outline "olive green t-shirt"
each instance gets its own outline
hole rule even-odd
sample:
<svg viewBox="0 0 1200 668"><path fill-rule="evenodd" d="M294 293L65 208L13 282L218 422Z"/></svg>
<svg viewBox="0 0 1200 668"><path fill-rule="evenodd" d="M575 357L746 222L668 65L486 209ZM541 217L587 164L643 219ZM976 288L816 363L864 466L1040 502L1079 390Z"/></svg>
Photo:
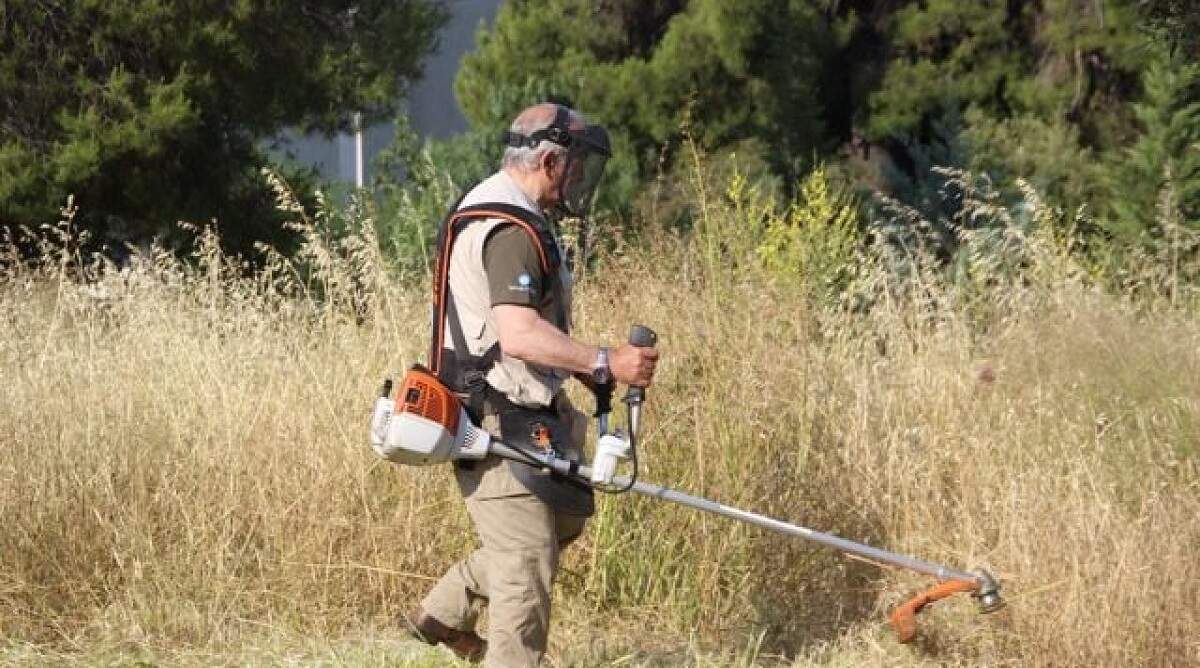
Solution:
<svg viewBox="0 0 1200 668"><path fill-rule="evenodd" d="M558 296L552 288L551 277L546 274L534 241L525 229L511 223L495 230L486 242L484 250L484 262L489 288L491 306L511 304L535 308L543 318L564 329Z"/></svg>

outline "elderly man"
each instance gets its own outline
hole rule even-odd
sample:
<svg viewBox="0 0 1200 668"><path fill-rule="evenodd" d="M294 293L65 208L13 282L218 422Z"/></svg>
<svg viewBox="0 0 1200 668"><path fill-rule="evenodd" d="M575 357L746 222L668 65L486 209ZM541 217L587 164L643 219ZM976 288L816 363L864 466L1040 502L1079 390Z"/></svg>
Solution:
<svg viewBox="0 0 1200 668"><path fill-rule="evenodd" d="M541 104L522 111L506 134L502 169L467 193L448 217L439 236L439 278L448 281L447 298L435 308L431 365L443 382L461 395L472 419L504 442L558 450L564 457L580 458L587 418L571 406L561 387L573 375L595 390L615 382L644 387L652 381L658 352L625 344L610 348L580 342L570 336L571 277L550 221L561 215L585 216L610 151L607 133L564 105ZM481 546L447 571L408 620L418 637L431 644L444 643L460 656L497 668L536 667L545 653L549 628L551 589L561 550L578 536L593 510L592 491L578 482L557 478L537 469L492 456L482 461L456 463L456 477ZM485 604L489 612L488 643L475 634L475 621Z"/></svg>

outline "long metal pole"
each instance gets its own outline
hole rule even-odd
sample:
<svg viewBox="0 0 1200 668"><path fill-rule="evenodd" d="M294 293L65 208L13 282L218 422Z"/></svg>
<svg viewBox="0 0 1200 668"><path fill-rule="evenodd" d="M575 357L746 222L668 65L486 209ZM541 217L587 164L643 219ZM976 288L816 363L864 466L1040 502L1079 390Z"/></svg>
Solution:
<svg viewBox="0 0 1200 668"><path fill-rule="evenodd" d="M835 535L799 526L650 483L636 482L629 491L752 524L775 532L799 537L828 546L845 553L927 574L940 580L967 580L983 586L984 582L979 575L841 538ZM504 458L528 464L534 461L563 475L570 475L589 480L591 473L589 466L578 465L542 452L533 452L492 441L490 451ZM625 476L615 476L613 485L624 488L631 481Z"/></svg>
<svg viewBox="0 0 1200 668"><path fill-rule="evenodd" d="M364 143L364 134L362 124L362 114L357 112L353 115L355 158L355 187L361 189L365 186L365 166Z"/></svg>

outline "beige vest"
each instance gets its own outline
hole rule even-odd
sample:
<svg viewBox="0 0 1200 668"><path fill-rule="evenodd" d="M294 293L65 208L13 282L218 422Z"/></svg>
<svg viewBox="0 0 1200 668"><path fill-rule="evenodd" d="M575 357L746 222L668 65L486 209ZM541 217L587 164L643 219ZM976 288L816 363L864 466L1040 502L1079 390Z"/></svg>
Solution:
<svg viewBox="0 0 1200 668"><path fill-rule="evenodd" d="M486 219L467 224L454 243L448 273L448 282L470 354L482 355L499 341L491 309L489 285L484 267L484 243L493 229L507 222L501 219ZM564 370L530 364L504 354L485 377L489 384L517 404L529 407L547 407L571 373ZM573 280L565 262L560 262L559 280L552 285L569 321ZM554 323L558 313L539 312L544 319ZM446 335L444 345L448 349L454 349L453 337Z"/></svg>

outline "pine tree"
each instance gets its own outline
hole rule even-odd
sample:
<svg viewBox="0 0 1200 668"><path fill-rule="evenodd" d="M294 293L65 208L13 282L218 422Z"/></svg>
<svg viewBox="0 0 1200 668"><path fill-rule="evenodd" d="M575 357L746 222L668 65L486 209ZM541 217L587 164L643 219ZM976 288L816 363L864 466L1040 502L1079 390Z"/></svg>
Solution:
<svg viewBox="0 0 1200 668"><path fill-rule="evenodd" d="M1144 96L1133 108L1141 133L1132 145L1117 154L1108 176L1109 196L1108 230L1120 245L1134 245L1151 242L1165 233L1158 221L1163 218L1164 192L1169 194L1167 205L1183 227L1200 232L1200 64L1181 62L1179 58L1161 51L1143 75Z"/></svg>
<svg viewBox="0 0 1200 668"><path fill-rule="evenodd" d="M1138 4L1142 15L1149 26L1158 33L1153 37L1161 36L1186 59L1194 62L1200 60L1200 14L1193 0L1141 0Z"/></svg>
<svg viewBox="0 0 1200 668"><path fill-rule="evenodd" d="M465 58L455 85L460 103L474 127L500 128L521 105L536 101L535 95L551 91L566 96L591 117L615 130L619 157L633 162L615 167L644 172L658 168L662 147L676 140L684 123L703 148L718 148L756 137L771 149L767 157L780 172L792 172L797 163L828 147L819 88L834 39L816 3L806 0L756 0L734 3L718 0L678 0L595 2L588 0L530 0L505 3L492 28L479 33L479 50Z"/></svg>
<svg viewBox="0 0 1200 668"><path fill-rule="evenodd" d="M407 81L419 75L422 58L434 45L434 32L445 16L439 0L242 0L235 3L207 0L181 3L152 0L8 0L0 5L0 223L36 224L52 219L68 194L75 194L84 221L102 236L119 226L135 239L158 233L180 218L201 223L217 218L227 241L240 248L277 233L271 195L257 173L266 160L258 144L286 127L329 132L347 127L351 111L360 111L369 119L391 114Z"/></svg>
<svg viewBox="0 0 1200 668"><path fill-rule="evenodd" d="M1110 146L1124 139L1116 131L1122 127L1121 103L1127 99L1128 79L1144 66L1137 46L1141 39L1132 0L1112 0L1098 4L1089 0L1030 0L959 2L952 0L930 0L923 2L905 2L901 8L878 19L888 45L886 69L877 91L871 96L867 132L877 141L896 136L920 136L948 103L956 104L965 112L978 111L998 120L1025 114L1050 122L1063 117L1081 129L1082 140L1093 146Z"/></svg>

